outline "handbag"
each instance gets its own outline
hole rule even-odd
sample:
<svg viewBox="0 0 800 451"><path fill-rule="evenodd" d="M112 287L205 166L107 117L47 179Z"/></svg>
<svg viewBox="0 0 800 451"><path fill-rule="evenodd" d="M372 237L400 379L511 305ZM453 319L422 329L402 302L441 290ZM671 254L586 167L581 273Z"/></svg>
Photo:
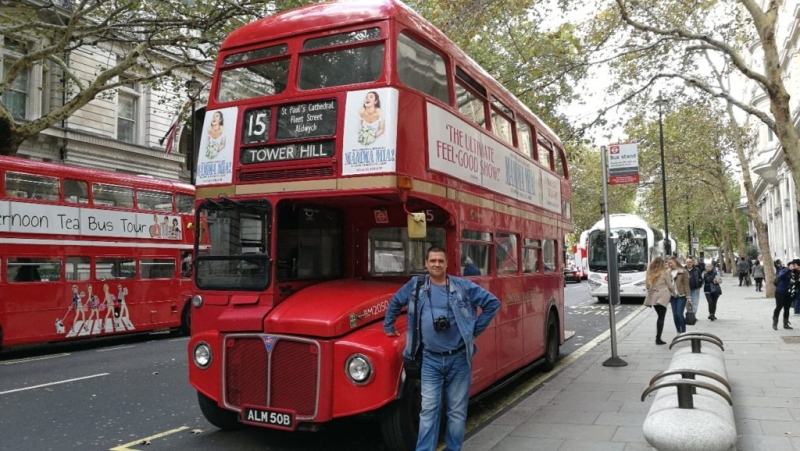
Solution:
<svg viewBox="0 0 800 451"><path fill-rule="evenodd" d="M418 337L419 315L415 313L415 323L412 330L412 344L411 349L417 349L416 354L410 358L404 357L403 366L407 378L414 379L421 379L421 368L422 358L421 347L417 348ZM419 291L423 284L423 281L417 276L417 282L414 294L414 308L418 310L417 308L419 296Z"/></svg>
<svg viewBox="0 0 800 451"><path fill-rule="evenodd" d="M692 310L687 310L685 313L685 323L688 325L695 325L697 321L696 315L694 311Z"/></svg>
<svg viewBox="0 0 800 451"><path fill-rule="evenodd" d="M711 283L711 294L721 295L722 293L721 286L718 284Z"/></svg>

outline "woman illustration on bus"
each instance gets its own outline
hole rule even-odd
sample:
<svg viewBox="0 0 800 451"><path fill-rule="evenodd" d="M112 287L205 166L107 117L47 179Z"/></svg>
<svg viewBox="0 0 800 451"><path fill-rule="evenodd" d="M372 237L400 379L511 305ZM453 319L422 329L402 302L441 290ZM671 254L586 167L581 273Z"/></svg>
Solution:
<svg viewBox="0 0 800 451"><path fill-rule="evenodd" d="M172 221L171 233L170 234L171 238L177 239L181 239L181 231L177 217L176 219L175 217Z"/></svg>
<svg viewBox="0 0 800 451"><path fill-rule="evenodd" d="M91 284L87 284L87 304L91 310L90 315L84 325L84 330L89 332L94 319L99 319L99 315L98 311L99 307L99 299L97 295L93 294L93 289Z"/></svg>
<svg viewBox="0 0 800 451"><path fill-rule="evenodd" d="M385 123L378 93L374 91L369 91L366 96L363 106L358 113L360 118L358 134L358 141L361 145L368 146L372 144L384 133Z"/></svg>
<svg viewBox="0 0 800 451"><path fill-rule="evenodd" d="M85 321L85 313L81 299L86 295L83 292L79 293L77 285L72 285L72 303L69 308L75 310L75 315L73 321L73 325L71 334L77 333L79 328ZM80 324L78 321L78 316L80 316Z"/></svg>
<svg viewBox="0 0 800 451"><path fill-rule="evenodd" d="M120 284L117 285L118 291L117 297L117 301L119 305L119 312L116 324L118 330L120 329L124 330L126 326L130 330L134 329L129 319L129 313L125 298L128 294L128 290Z"/></svg>
<svg viewBox="0 0 800 451"><path fill-rule="evenodd" d="M104 298L104 302L102 310L106 310L106 314L104 320L105 325L104 328L105 332L109 333L114 331L114 325L115 305L116 299L114 295L110 293L109 285L106 282L103 286Z"/></svg>
<svg viewBox="0 0 800 451"><path fill-rule="evenodd" d="M226 142L224 134L224 119L222 114L219 110L213 113L210 125L208 129L208 143L205 152L205 156L209 159L213 159L224 149Z"/></svg>

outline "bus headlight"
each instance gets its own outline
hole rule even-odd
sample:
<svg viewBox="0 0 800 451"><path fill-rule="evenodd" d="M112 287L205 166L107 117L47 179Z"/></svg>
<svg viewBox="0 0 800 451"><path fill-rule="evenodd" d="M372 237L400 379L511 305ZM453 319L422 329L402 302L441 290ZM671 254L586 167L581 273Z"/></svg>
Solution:
<svg viewBox="0 0 800 451"><path fill-rule="evenodd" d="M371 363L367 357L361 354L354 354L349 357L346 363L346 368L345 368L347 375L354 384L359 385L365 384L370 378L373 372Z"/></svg>
<svg viewBox="0 0 800 451"><path fill-rule="evenodd" d="M194 358L194 362L197 367L201 369L206 369L210 364L212 360L212 354L210 346L204 342L200 342L195 346L193 354Z"/></svg>
<svg viewBox="0 0 800 451"><path fill-rule="evenodd" d="M203 304L203 299L201 295L194 295L192 298L192 305L196 308L200 308Z"/></svg>

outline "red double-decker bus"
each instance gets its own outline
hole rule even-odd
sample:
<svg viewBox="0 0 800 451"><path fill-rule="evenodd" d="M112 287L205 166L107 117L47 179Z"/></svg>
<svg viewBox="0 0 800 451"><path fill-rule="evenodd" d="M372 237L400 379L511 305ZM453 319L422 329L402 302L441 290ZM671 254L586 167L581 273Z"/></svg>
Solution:
<svg viewBox="0 0 800 451"><path fill-rule="evenodd" d="M492 324L476 341L480 350L473 363L472 395L485 390L542 359L545 367L553 367L564 339L563 236L573 229L567 168L561 143L549 128L433 26L400 2L390 1L320 4L285 12L244 26L232 33L222 45L213 80L198 161L198 214L207 217L211 244L207 252L198 249L194 278L200 293L192 299L193 330L188 351L190 378L204 415L214 425L227 430L246 424L283 429L313 429L336 418L377 412L387 444L398 450L412 449L417 432L418 384L405 378L402 367L405 319L397 321L402 336L390 339L382 331L382 319L390 298L409 277L424 273L425 250L433 245L446 248L449 256L448 273L468 277L497 295L503 304Z"/></svg>
<svg viewBox="0 0 800 451"><path fill-rule="evenodd" d="M189 300L193 292L191 276L195 190L192 185L10 157L0 157L0 315L0 346L7 346L87 338L179 327L188 334L190 317Z"/></svg>

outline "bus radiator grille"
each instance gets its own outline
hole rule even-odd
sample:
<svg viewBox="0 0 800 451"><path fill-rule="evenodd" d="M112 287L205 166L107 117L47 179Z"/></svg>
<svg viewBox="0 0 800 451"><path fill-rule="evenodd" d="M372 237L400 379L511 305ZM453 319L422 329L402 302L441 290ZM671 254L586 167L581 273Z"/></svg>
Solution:
<svg viewBox="0 0 800 451"><path fill-rule="evenodd" d="M272 351L271 370L271 407L292 410L300 417L313 417L316 413L317 383L318 377L318 356L317 347L308 343L283 340L279 340Z"/></svg>
<svg viewBox="0 0 800 451"><path fill-rule="evenodd" d="M235 338L227 338L226 342L227 346L225 360L225 385L226 401L229 405L239 408L243 405L266 406L267 400L267 377L268 355L264 344L259 337L239 337Z"/></svg>
<svg viewBox="0 0 800 451"><path fill-rule="evenodd" d="M243 182L268 181L280 180L331 177L334 175L334 169L331 165L326 167L312 168L284 169L285 170L267 170L248 172L241 172L238 179Z"/></svg>
<svg viewBox="0 0 800 451"><path fill-rule="evenodd" d="M317 344L309 341L294 341L289 338L281 337L276 340L269 355L262 336L240 336L226 338L225 373L225 401L230 407L239 408L245 405L270 407L294 411L299 418L310 419L316 417L319 371L319 349Z"/></svg>

